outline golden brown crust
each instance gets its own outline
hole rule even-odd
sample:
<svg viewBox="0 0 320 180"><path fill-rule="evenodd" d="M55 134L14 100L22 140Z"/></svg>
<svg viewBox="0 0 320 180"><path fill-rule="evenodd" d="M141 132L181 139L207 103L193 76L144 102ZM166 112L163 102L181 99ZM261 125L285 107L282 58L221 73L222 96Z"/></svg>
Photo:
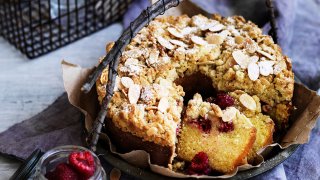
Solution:
<svg viewBox="0 0 320 180"><path fill-rule="evenodd" d="M114 94L108 108L108 116L117 128L134 135L144 140L166 147L174 147L176 143L176 128L180 125L185 89L174 80L197 73L201 73L212 80L212 87L220 91L231 92L241 90L249 95L256 104L256 111L245 109L240 103L239 110L249 118L261 112L260 100L263 105L264 113L269 114L279 127L286 126L290 113L294 82L290 59L282 54L280 47L274 43L270 36L263 35L261 29L251 22L239 16L224 18L218 15L214 15L212 20L200 15L190 18L185 15L176 17L172 16L157 18L144 28L134 37L121 56ZM108 73L106 68L96 83L100 103L105 95ZM106 48L108 52L113 44L109 44ZM245 105L251 108L252 100Z"/></svg>

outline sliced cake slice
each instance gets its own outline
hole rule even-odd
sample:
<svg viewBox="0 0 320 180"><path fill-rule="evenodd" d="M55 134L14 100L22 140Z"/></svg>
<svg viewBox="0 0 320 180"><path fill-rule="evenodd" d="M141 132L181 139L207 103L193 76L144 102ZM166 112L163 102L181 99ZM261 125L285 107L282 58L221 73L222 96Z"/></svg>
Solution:
<svg viewBox="0 0 320 180"><path fill-rule="evenodd" d="M253 147L248 156L248 161L249 163L253 163L258 151L262 148L272 143L273 141L273 134L275 130L275 124L273 120L268 116L261 113L261 106L260 99L256 96L251 96L243 91L239 90L235 91L228 94L234 99L234 106L238 109L249 118L251 122L257 130L256 136L256 140Z"/></svg>
<svg viewBox="0 0 320 180"><path fill-rule="evenodd" d="M207 174L211 171L204 170L194 163L195 159L208 159L208 164L213 171L224 173L228 173L234 170L238 166L246 163L246 157L252 148L256 138L256 129L247 117L241 113L234 107L227 107L224 111L217 105L213 103L203 101L200 94L195 94L192 100L189 101L184 117L182 121L182 126L179 133L179 138L177 148L177 153L178 157L185 161L192 162L187 169L187 173L192 174Z"/></svg>

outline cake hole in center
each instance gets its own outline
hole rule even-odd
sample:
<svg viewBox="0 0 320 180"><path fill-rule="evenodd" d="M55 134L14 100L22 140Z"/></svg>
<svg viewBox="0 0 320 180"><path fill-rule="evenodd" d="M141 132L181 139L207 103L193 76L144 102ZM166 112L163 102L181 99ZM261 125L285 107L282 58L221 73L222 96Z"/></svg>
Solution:
<svg viewBox="0 0 320 180"><path fill-rule="evenodd" d="M176 83L174 84L180 85L182 86L185 93L184 100L184 104L187 105L188 101L193 98L194 94L198 93L201 94L201 95L203 99L204 100L209 97L215 97L217 92L213 87L211 78L199 72L198 72L191 75L185 76L181 78L179 78L174 81Z"/></svg>

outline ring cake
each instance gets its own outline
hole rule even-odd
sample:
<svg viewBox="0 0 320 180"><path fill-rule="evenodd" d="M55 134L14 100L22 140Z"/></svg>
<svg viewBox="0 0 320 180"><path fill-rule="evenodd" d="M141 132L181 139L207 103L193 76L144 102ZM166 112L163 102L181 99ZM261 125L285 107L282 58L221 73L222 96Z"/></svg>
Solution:
<svg viewBox="0 0 320 180"><path fill-rule="evenodd" d="M283 131L287 126L291 108L291 101L293 94L294 77L291 67L291 62L289 58L283 55L279 46L275 44L270 36L263 35L261 30L254 24L238 16L225 18L215 15L210 19L201 15L190 17L184 15L175 17L171 16L157 18L135 36L122 54L117 72L114 94L108 106L108 110L106 126L107 132L119 152L128 152L132 150L144 150L150 153L151 163L167 167L190 174L209 174L213 172L228 173L233 171L237 166L248 163L253 162L259 150L272 142L274 131ZM100 104L106 93L106 86L108 78L108 71L106 68L96 83ZM107 48L108 51L114 44L110 44Z"/></svg>

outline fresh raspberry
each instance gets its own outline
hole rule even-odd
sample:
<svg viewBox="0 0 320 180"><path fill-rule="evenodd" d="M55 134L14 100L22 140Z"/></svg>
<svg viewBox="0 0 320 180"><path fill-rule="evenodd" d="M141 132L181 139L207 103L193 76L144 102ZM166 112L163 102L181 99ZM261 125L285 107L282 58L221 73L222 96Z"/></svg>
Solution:
<svg viewBox="0 0 320 180"><path fill-rule="evenodd" d="M209 160L207 154L204 152L198 152L193 158L190 165L189 166L186 170L187 174L193 175L191 174L202 175L206 175L210 174L211 170L210 166L209 165Z"/></svg>
<svg viewBox="0 0 320 180"><path fill-rule="evenodd" d="M72 152L69 156L69 162L72 167L79 173L84 176L84 177L89 178L94 174L95 170L95 165L94 158L89 151L84 151L80 152Z"/></svg>
<svg viewBox="0 0 320 180"><path fill-rule="evenodd" d="M205 133L210 133L212 125L212 122L208 119L201 117L200 118L191 120L190 123L195 125L198 128Z"/></svg>
<svg viewBox="0 0 320 180"><path fill-rule="evenodd" d="M234 126L233 122L224 122L222 120L218 129L220 132L226 132L233 131L234 130Z"/></svg>
<svg viewBox="0 0 320 180"><path fill-rule="evenodd" d="M49 180L80 180L80 176L77 173L69 164L65 163L61 163L54 169L56 170L46 173L45 177Z"/></svg>
<svg viewBox="0 0 320 180"><path fill-rule="evenodd" d="M230 106L234 105L234 99L229 95L225 93L218 93L216 98L214 102L216 104L222 109L224 109Z"/></svg>

